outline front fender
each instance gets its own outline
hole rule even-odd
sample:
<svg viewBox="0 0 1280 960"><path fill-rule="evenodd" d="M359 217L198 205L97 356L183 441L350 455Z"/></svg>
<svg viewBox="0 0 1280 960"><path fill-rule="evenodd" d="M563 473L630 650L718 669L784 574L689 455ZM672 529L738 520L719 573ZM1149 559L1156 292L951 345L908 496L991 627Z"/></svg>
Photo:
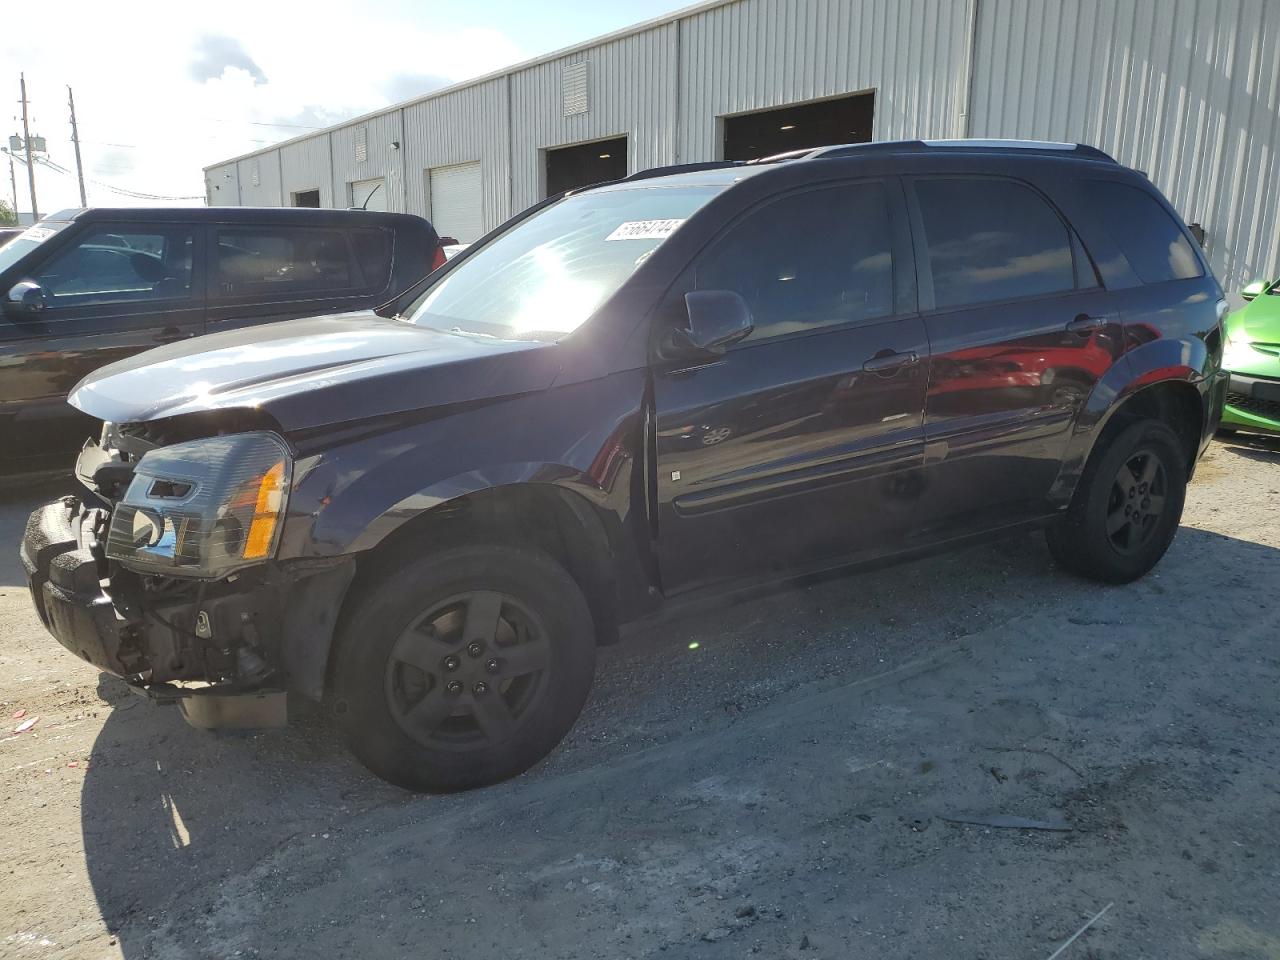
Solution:
<svg viewBox="0 0 1280 960"><path fill-rule="evenodd" d="M404 524L420 515L468 495L520 484L542 484L571 489L600 506L607 498L607 493L578 472L563 464L534 462L497 464L444 478L412 492L384 508L361 527L367 511L363 509L348 512L334 511L325 518L329 523L318 524L315 531L319 538L345 542L344 552L363 552L374 548Z"/></svg>
<svg viewBox="0 0 1280 960"><path fill-rule="evenodd" d="M1078 413L1058 475L1050 491L1049 499L1055 506L1064 507L1070 502L1088 459L1110 421L1123 406L1139 392L1160 383L1175 382L1187 383L1197 388L1204 403L1214 375L1214 359L1204 341L1196 337L1155 339L1131 349L1122 355L1097 382Z"/></svg>
<svg viewBox="0 0 1280 960"><path fill-rule="evenodd" d="M298 464L279 556L283 558L343 555L371 549L408 519L463 495L512 484L543 483L569 488L603 511L623 516L630 506L631 464L639 438L640 412L643 396L643 371L631 371L571 384L455 412L436 419L394 426L303 458Z"/></svg>

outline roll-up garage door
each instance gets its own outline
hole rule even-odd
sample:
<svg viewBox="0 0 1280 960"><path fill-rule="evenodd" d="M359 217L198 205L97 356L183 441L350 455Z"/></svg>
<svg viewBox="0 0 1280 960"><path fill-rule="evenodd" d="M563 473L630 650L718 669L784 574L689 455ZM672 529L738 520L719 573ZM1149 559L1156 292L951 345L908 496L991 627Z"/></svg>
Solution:
<svg viewBox="0 0 1280 960"><path fill-rule="evenodd" d="M434 168L428 170L430 202L430 219L438 234L454 238L463 243L475 242L484 232L481 175L481 163L475 162Z"/></svg>

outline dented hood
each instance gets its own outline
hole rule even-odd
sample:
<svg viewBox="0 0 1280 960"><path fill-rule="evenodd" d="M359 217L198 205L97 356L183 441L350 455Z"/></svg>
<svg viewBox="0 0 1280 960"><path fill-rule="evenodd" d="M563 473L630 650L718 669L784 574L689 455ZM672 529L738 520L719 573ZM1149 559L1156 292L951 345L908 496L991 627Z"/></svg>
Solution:
<svg viewBox="0 0 1280 960"><path fill-rule="evenodd" d="M557 368L555 344L489 339L441 332L381 317L371 312L357 312L241 328L160 347L97 370L81 382L68 397L71 405L96 418L113 422L136 422L223 409L255 409L267 412L287 431L430 408L443 404L474 402L543 389L554 381Z"/></svg>

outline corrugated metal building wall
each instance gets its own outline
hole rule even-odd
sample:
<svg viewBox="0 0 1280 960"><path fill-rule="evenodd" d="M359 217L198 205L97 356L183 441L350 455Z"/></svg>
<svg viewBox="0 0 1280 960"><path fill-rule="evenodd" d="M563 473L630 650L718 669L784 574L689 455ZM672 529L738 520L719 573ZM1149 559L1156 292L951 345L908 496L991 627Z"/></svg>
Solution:
<svg viewBox="0 0 1280 960"><path fill-rule="evenodd" d="M875 91L873 140L954 136L968 31L966 3L943 0L745 0L689 16L681 25L681 161L714 159L722 145L720 118L765 108L862 91Z"/></svg>
<svg viewBox="0 0 1280 960"><path fill-rule="evenodd" d="M545 148L624 135L628 136L628 172L675 162L673 122L677 114L676 85L676 25L666 25L539 64L511 75L512 186L514 209L520 210L544 196L545 170L539 151ZM562 99L565 65L579 62L585 62L587 110L568 116Z"/></svg>
<svg viewBox="0 0 1280 960"><path fill-rule="evenodd" d="M430 216L426 170L480 160L482 173L483 221L489 228L511 216L510 169L508 147L509 111L509 81L503 77L417 102L404 108L405 210Z"/></svg>
<svg viewBox="0 0 1280 960"><path fill-rule="evenodd" d="M294 193L312 190L319 190L321 206L328 207L341 206L340 195L334 193L329 140L328 136L320 136L290 143L279 148L282 174L282 192L279 202L290 206Z"/></svg>
<svg viewBox="0 0 1280 960"><path fill-rule="evenodd" d="M1146 172L1187 220L1202 223L1207 231L1206 245L1217 274L1232 292L1246 281L1273 274L1280 265L1280 155L1280 7L1267 0L1069 0L982 0L973 89L973 135L1075 140L1095 144L1123 163Z"/></svg>
<svg viewBox="0 0 1280 960"><path fill-rule="evenodd" d="M1211 261L1229 289L1277 269L1280 251L1280 21L1268 0L716 0L697 7L205 170L210 204L289 204L295 191L319 189L322 206L347 206L352 182L383 178L387 208L430 215L429 169L476 161L481 165L482 224L489 228L544 196L546 149L626 135L629 169L719 157L725 116L863 91L875 91L873 139L958 136L1035 138L1090 142L1150 175L1188 220L1204 224Z"/></svg>

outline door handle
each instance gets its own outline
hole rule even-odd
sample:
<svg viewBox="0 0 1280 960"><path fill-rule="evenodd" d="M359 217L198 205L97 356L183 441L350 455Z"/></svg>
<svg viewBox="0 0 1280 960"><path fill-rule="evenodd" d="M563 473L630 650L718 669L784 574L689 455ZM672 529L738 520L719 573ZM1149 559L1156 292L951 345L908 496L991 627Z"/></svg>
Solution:
<svg viewBox="0 0 1280 960"><path fill-rule="evenodd" d="M1085 314L1080 314L1072 321L1067 324L1066 329L1070 332L1086 335L1106 327L1110 321L1106 316L1093 316Z"/></svg>
<svg viewBox="0 0 1280 960"><path fill-rule="evenodd" d="M895 371L908 366L913 366L919 362L919 355L913 351L908 351L876 356L864 362L862 366L863 371L871 373L881 373Z"/></svg>
<svg viewBox="0 0 1280 960"><path fill-rule="evenodd" d="M176 327L168 327L160 331L154 338L155 342L165 344L193 337L195 334L191 332L184 332Z"/></svg>

